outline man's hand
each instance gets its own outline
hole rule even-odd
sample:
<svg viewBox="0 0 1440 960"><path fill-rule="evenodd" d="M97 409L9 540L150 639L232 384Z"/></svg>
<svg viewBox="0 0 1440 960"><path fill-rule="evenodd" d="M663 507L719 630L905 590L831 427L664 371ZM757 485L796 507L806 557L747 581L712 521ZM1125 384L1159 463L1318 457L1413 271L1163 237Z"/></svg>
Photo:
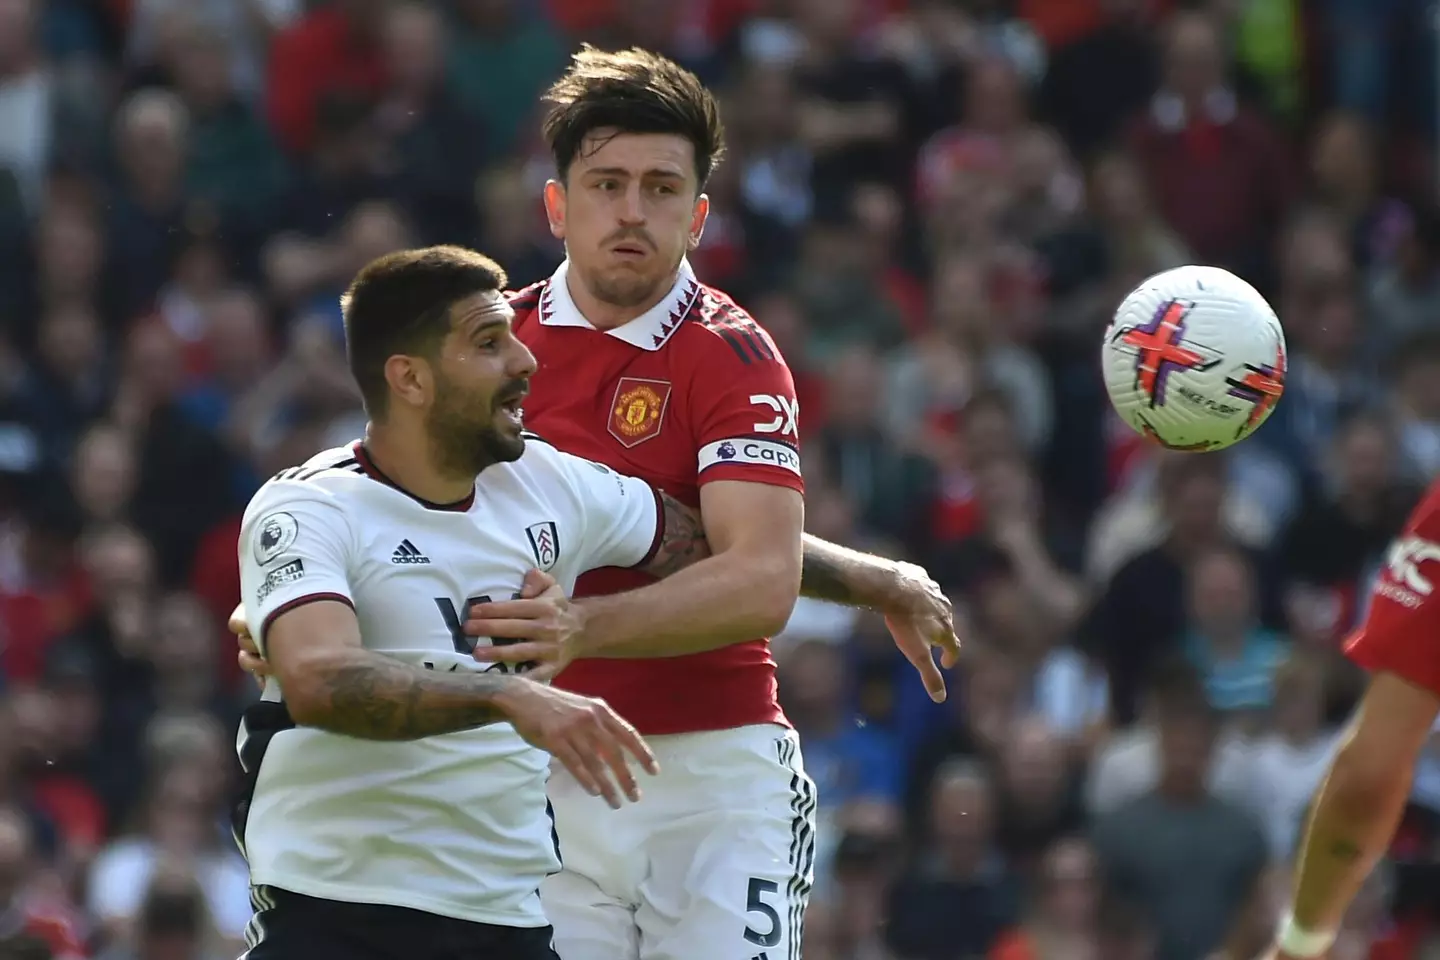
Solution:
<svg viewBox="0 0 1440 960"><path fill-rule="evenodd" d="M931 647L941 648L941 663L949 669L958 662L960 651L952 605L939 586L924 569L916 565L861 552L807 535L803 539L801 596L847 606L862 607L883 613L895 644L918 671L933 702L943 702L946 697L944 678L932 659Z"/></svg>
<svg viewBox="0 0 1440 960"><path fill-rule="evenodd" d="M538 570L532 570L526 575L519 599L478 604L470 609L464 627L466 635L476 638L490 638L493 644L474 647L474 656L477 661L537 665L526 672L527 678L541 683L550 680L577 657L576 641L584 628L584 612L569 600L552 577Z"/></svg>
<svg viewBox="0 0 1440 960"><path fill-rule="evenodd" d="M602 795L610 806L617 809L621 806L621 793L633 802L640 800L640 790L628 761L631 756L651 775L658 773L660 767L642 737L604 702L533 682L526 677L501 698L501 706L513 726L523 739L557 758L591 796Z"/></svg>
<svg viewBox="0 0 1440 960"><path fill-rule="evenodd" d="M263 690L267 678L271 673L269 666L261 656L257 645L249 630L243 604L237 606L231 614L227 624L229 631L236 636L238 649L237 660L241 669L252 676L259 687Z"/></svg>
<svg viewBox="0 0 1440 960"><path fill-rule="evenodd" d="M940 663L947 669L954 667L960 658L960 644L955 630L953 605L926 570L915 564L896 562L892 594L881 607L888 628L897 647L918 672L931 699L936 703L946 700L946 687L943 674L933 661L932 648L941 649Z"/></svg>

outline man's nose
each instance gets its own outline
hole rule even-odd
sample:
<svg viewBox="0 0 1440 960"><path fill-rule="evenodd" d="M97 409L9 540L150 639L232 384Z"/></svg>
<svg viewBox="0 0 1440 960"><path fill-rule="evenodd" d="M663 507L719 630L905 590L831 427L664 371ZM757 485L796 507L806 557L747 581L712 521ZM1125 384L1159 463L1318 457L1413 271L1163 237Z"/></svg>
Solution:
<svg viewBox="0 0 1440 960"><path fill-rule="evenodd" d="M621 222L626 225L641 225L646 221L641 187L639 183L632 183L626 189L620 211Z"/></svg>
<svg viewBox="0 0 1440 960"><path fill-rule="evenodd" d="M518 350L514 354L507 374L513 378L528 378L536 372L538 366L535 356L526 345L517 341Z"/></svg>

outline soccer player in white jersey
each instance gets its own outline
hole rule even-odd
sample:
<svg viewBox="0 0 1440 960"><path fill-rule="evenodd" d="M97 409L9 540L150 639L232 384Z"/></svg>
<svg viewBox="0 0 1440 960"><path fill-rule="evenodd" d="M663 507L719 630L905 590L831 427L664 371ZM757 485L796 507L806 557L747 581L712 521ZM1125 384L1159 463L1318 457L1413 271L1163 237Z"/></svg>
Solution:
<svg viewBox="0 0 1440 960"><path fill-rule="evenodd" d="M371 420L364 440L319 455L267 482L248 506L239 545L248 627L272 669L262 701L246 713L237 743L248 790L235 815L235 834L250 863L255 916L248 934L250 960L346 960L358 958L553 960L552 936L537 894L542 879L560 868L545 791L551 754L590 791L616 805L639 796L627 756L654 771L654 760L640 736L602 702L531 681L507 666L478 663L462 629L468 605L519 594L526 577L543 570L565 592L587 568L631 565L663 575L707 552L695 514L645 483L523 437L519 409L536 361L512 334L501 269L481 255L455 248L434 248L382 257L360 272L343 301L348 351Z"/></svg>

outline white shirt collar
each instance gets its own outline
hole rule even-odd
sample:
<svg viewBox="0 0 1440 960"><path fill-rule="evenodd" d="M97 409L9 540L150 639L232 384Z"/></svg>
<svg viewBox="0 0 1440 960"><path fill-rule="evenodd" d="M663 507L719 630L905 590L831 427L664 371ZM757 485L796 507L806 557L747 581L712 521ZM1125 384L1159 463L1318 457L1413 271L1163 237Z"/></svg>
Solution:
<svg viewBox="0 0 1440 960"><path fill-rule="evenodd" d="M665 298L640 316L605 333L648 351L658 351L679 327L698 297L701 287L687 260L681 260L675 284ZM548 281L540 302L540 322L544 325L595 328L583 315L575 303L567 285L569 262L566 258Z"/></svg>

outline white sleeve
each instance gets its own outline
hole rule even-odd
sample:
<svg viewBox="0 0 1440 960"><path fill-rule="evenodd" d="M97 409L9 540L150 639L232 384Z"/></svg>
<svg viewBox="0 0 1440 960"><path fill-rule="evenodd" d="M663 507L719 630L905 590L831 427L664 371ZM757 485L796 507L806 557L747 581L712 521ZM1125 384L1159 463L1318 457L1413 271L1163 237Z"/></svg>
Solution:
<svg viewBox="0 0 1440 960"><path fill-rule="evenodd" d="M250 631L263 653L266 629L280 614L314 600L337 600L354 606L349 579L352 536L349 520L340 504L329 492L312 483L297 481L270 481L255 496L246 510L238 545L242 598Z"/></svg>
<svg viewBox="0 0 1440 960"><path fill-rule="evenodd" d="M560 452L559 458L574 484L582 504L584 541L581 545L578 566L581 571L605 567L638 567L648 562L658 550L663 532L663 504L658 491L643 480L617 473L602 464Z"/></svg>

